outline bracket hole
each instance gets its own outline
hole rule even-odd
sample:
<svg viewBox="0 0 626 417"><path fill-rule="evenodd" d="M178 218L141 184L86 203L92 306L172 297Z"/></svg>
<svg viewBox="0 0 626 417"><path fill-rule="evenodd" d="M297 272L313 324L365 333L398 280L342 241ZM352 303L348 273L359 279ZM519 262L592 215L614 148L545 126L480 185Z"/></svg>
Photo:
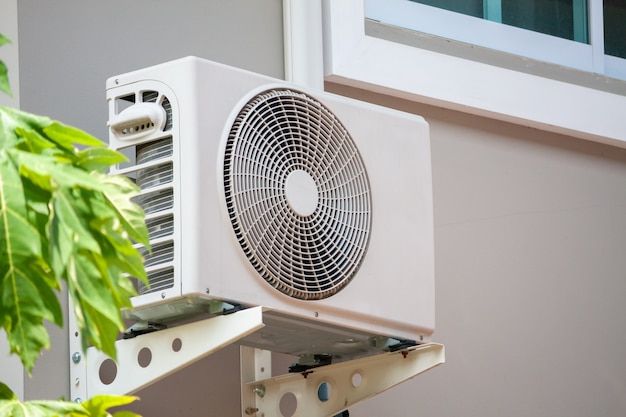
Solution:
<svg viewBox="0 0 626 417"><path fill-rule="evenodd" d="M145 368L150 365L152 358L152 354L150 349L146 347L143 347L139 352L137 358L138 364L143 368Z"/></svg>
<svg viewBox="0 0 626 417"><path fill-rule="evenodd" d="M179 352L182 348L182 340L179 338L175 338L172 342L172 350L175 352Z"/></svg>
<svg viewBox="0 0 626 417"><path fill-rule="evenodd" d="M291 392L286 392L281 398L279 402L279 411L283 417L292 417L295 413L297 409L297 399L295 395Z"/></svg>
<svg viewBox="0 0 626 417"><path fill-rule="evenodd" d="M112 359L108 358L102 362L99 368L99 378L101 382L105 385L110 385L115 379L117 375L117 365Z"/></svg>
<svg viewBox="0 0 626 417"><path fill-rule="evenodd" d="M354 374L353 372L351 379L351 383L354 388L357 388L362 384L363 378L360 372L355 372Z"/></svg>
<svg viewBox="0 0 626 417"><path fill-rule="evenodd" d="M317 394L318 398L321 402L325 402L329 400L331 395L331 386L330 384L326 382L322 382L318 387Z"/></svg>

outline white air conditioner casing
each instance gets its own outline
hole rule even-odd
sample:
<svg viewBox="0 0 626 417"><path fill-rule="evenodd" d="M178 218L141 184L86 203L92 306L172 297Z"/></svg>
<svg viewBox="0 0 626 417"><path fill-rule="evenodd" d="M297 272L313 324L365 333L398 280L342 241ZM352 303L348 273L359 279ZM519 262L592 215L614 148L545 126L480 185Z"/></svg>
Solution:
<svg viewBox="0 0 626 417"><path fill-rule="evenodd" d="M152 286L133 298L133 318L165 322L192 312L207 311L218 301L234 306L264 305L270 318L264 330L248 339L251 345L295 354L322 353L350 356L389 346L385 340L428 342L434 329L434 257L431 165L428 125L421 117L321 92L311 91L278 80L194 57L189 57L110 78L106 83L109 108L110 146L129 155L130 163L118 167L112 172L127 175L142 185L142 195L136 200L146 208L153 252L145 257ZM357 208L350 201L326 214L330 220L318 227L339 227L361 239L338 249L361 253L353 262L349 282L339 289L330 289L319 299L297 298L272 286L253 264L239 242L255 234L236 235L225 189L225 164L235 179L235 163L224 162L227 149L235 153L234 141L228 142L235 123L249 103L275 91L287 105L274 129L299 130L291 116L290 97L314 105L316 100L327 110L331 126L318 121L295 133L279 133L284 136L299 135L298 147L319 142L317 153L321 161L329 161L328 172L338 171L329 184L344 174L343 158L351 158L365 167L365 172L353 172L367 192L359 191L354 184L338 184L332 192L344 192L349 198L360 198ZM285 187L292 217L306 222L324 201L320 182L301 172L288 180L280 175L282 167L263 167L265 153L245 167L246 155L236 165L255 172L269 172L274 189ZM277 244L275 239L290 240L281 229L272 234L273 223L269 222L257 248L271 240L271 256L314 256L277 254L290 242ZM324 145L324 132L333 129L343 132L344 126L359 153L345 151L344 138L335 145ZM302 260L313 268L329 268L341 262L324 256L317 260ZM325 245L336 249L343 239L324 232ZM344 226L344 212L361 222L358 226ZM334 146L343 147L331 160L324 149ZM311 170L322 172L321 162L310 162ZM265 118L247 132L261 131ZM301 235L317 240L302 227ZM287 149L281 158L292 158ZM251 144L252 151L264 145ZM300 140L309 133L309 142Z"/></svg>

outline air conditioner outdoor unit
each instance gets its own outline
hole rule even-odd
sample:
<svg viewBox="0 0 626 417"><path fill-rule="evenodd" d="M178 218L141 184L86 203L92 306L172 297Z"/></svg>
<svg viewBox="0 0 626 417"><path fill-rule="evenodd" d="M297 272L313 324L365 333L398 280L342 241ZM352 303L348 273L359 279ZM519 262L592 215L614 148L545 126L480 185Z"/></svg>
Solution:
<svg viewBox="0 0 626 417"><path fill-rule="evenodd" d="M272 78L193 57L189 57L114 77L106 81L109 110L110 146L127 154L131 162L118 166L113 172L131 177L142 190L136 201L146 212L152 251L144 253L150 286L139 286L130 317L145 321L165 323L199 313L213 313L258 305L266 307L266 326L243 341L252 346L293 354L327 354L337 358L348 358L430 340L434 327L434 260L431 170L428 125L421 117L317 91L310 91Z"/></svg>

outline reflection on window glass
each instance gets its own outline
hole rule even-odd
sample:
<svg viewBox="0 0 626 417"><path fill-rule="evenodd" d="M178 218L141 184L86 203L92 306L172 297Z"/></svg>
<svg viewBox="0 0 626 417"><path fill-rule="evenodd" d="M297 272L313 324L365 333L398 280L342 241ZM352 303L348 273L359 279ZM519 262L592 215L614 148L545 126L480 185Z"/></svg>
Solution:
<svg viewBox="0 0 626 417"><path fill-rule="evenodd" d="M605 53L609 55L626 58L626 0L604 0L604 31Z"/></svg>
<svg viewBox="0 0 626 417"><path fill-rule="evenodd" d="M483 16L483 0L461 0L463 1L455 0L412 0L419 3L451 11L482 18Z"/></svg>
<svg viewBox="0 0 626 417"><path fill-rule="evenodd" d="M587 0L470 0L466 1L460 0L411 0L424 4L509 25L580 42L588 43L587 14ZM623 5L626 0L614 0L613 3L619 3ZM625 25L622 17L622 30Z"/></svg>
<svg viewBox="0 0 626 417"><path fill-rule="evenodd" d="M583 39L575 39L575 28L574 5L572 0L502 0L502 22L506 24L572 40L577 40L586 41L586 32Z"/></svg>

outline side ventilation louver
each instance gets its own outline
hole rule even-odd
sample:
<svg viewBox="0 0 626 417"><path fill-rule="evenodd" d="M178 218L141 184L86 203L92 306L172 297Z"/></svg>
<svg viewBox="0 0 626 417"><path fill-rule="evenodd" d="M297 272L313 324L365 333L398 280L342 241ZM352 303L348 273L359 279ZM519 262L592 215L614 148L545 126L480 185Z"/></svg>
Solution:
<svg viewBox="0 0 626 417"><path fill-rule="evenodd" d="M116 173L125 175L137 184L141 191L133 200L144 209L151 247L151 252L138 245L143 256L148 278L149 286L137 281L138 295L152 293L172 288L174 284L174 233L175 229L174 208L174 142L171 132L173 124L172 107L168 98L156 91L150 91L137 92L137 97L143 102L160 103L166 112L167 118L162 135L167 135L157 139L153 136L145 142L121 149L131 162L117 168Z"/></svg>

